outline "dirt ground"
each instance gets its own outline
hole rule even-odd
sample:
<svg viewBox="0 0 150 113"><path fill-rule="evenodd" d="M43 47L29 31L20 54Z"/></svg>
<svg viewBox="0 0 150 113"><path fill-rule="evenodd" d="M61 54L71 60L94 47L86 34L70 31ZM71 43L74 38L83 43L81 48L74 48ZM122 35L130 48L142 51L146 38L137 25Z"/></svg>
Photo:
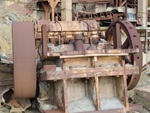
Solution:
<svg viewBox="0 0 150 113"><path fill-rule="evenodd" d="M128 92L129 96L130 97L134 100L135 100L134 95L134 90L141 87L148 86L150 85L149 82L150 84L150 77L148 74L147 76L147 71L143 71L145 72L142 72L140 80L137 85L136 88L135 88L132 90ZM144 107L143 106L144 109L142 113L150 113L150 111L149 111ZM133 113L139 113L137 112L130 112Z"/></svg>

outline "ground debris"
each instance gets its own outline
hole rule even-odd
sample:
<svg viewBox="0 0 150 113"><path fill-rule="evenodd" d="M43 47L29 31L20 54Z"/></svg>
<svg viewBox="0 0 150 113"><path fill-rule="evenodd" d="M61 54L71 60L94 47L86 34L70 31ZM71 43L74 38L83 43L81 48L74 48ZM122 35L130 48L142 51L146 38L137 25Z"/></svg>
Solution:
<svg viewBox="0 0 150 113"><path fill-rule="evenodd" d="M14 92L12 88L8 88L4 90L0 95L0 101L1 105L0 108L2 107L4 109L0 109L0 113L8 113L6 112L11 113L21 113L27 111L25 110L31 106L31 103L29 99L15 99L14 94Z"/></svg>
<svg viewBox="0 0 150 113"><path fill-rule="evenodd" d="M135 89L135 102L142 105L143 106L148 110L150 111L150 96L149 98L150 92L150 85L148 86L146 86Z"/></svg>
<svg viewBox="0 0 150 113"><path fill-rule="evenodd" d="M150 75L149 77L146 73L146 71L145 71L141 73L140 81L138 83L136 87L132 90L127 93L129 93L129 97L132 98L133 102L137 104L142 105L144 109L143 108L143 112L140 113L149 113L150 113L150 100L149 96L147 96L149 92L150 94L150 84L149 86L150 79ZM140 112L129 112L132 113L138 113ZM144 97L148 97L147 99Z"/></svg>
<svg viewBox="0 0 150 113"><path fill-rule="evenodd" d="M3 24L9 24L9 26L12 22L13 21L33 21L34 19L29 16L25 15L24 15L13 10L8 8L9 7L4 6L0 6L0 23Z"/></svg>

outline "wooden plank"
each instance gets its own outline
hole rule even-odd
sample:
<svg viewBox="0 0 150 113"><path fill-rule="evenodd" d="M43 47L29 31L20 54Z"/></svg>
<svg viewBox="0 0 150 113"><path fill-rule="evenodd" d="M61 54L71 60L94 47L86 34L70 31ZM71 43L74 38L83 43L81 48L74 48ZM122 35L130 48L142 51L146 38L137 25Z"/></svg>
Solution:
<svg viewBox="0 0 150 113"><path fill-rule="evenodd" d="M116 0L116 7L118 7L118 0Z"/></svg>
<svg viewBox="0 0 150 113"><path fill-rule="evenodd" d="M6 81L0 82L0 87L4 86L13 85L14 83L14 81L12 80L8 81Z"/></svg>
<svg viewBox="0 0 150 113"><path fill-rule="evenodd" d="M119 7L121 5L122 1L123 0L119 0Z"/></svg>
<svg viewBox="0 0 150 113"><path fill-rule="evenodd" d="M85 55L81 55L67 56L60 56L61 59L66 58L75 58L82 57L86 57L99 56L128 56L130 54L126 53L123 53L125 54L121 53L119 54L93 54Z"/></svg>
<svg viewBox="0 0 150 113"><path fill-rule="evenodd" d="M126 4L127 0L125 0L121 5L120 3L120 7L124 6Z"/></svg>
<svg viewBox="0 0 150 113"><path fill-rule="evenodd" d="M13 74L11 73L13 73L13 64L5 62L2 62L1 60L0 65L0 72L9 73Z"/></svg>
<svg viewBox="0 0 150 113"><path fill-rule="evenodd" d="M14 78L13 75L14 74L2 73L0 71L0 81L4 79L13 79Z"/></svg>

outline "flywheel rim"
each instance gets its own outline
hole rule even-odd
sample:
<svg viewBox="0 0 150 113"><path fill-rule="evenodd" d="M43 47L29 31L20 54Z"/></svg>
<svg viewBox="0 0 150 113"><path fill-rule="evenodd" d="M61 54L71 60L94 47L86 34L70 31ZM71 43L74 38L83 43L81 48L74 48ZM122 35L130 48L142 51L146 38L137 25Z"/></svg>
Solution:
<svg viewBox="0 0 150 113"><path fill-rule="evenodd" d="M142 51L142 47L140 39L138 35L138 33L134 26L129 22L127 21L116 21L118 22L113 22L115 23L111 24L106 33L106 40L110 42L111 42L113 37L112 38L113 32L113 28L115 28L118 23L120 25L120 29L122 28L125 32L127 36L127 39L126 40L120 48L125 49L124 45L126 45L127 48L127 46L130 47L131 49L135 49L138 48L139 50L139 52L133 55L131 55L131 64L138 66L139 66L139 74L137 75L131 75L130 78L129 76L127 80L128 90L132 90L137 84L140 78L141 73L142 69L142 58L143 60Z"/></svg>

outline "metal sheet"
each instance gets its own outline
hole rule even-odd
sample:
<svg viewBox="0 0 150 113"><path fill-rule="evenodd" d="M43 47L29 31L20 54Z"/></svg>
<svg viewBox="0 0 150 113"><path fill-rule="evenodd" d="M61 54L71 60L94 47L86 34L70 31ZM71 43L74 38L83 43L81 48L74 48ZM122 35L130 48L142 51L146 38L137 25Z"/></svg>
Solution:
<svg viewBox="0 0 150 113"><path fill-rule="evenodd" d="M11 5L10 4L9 8L15 11L25 15L29 13L29 10L27 8L23 7L16 3L15 3Z"/></svg>
<svg viewBox="0 0 150 113"><path fill-rule="evenodd" d="M32 23L33 22L13 22L13 27L12 31L13 39L13 48L14 66L14 89L15 97L18 98L31 98L35 96L36 88L36 57L35 48L34 31L34 27Z"/></svg>

